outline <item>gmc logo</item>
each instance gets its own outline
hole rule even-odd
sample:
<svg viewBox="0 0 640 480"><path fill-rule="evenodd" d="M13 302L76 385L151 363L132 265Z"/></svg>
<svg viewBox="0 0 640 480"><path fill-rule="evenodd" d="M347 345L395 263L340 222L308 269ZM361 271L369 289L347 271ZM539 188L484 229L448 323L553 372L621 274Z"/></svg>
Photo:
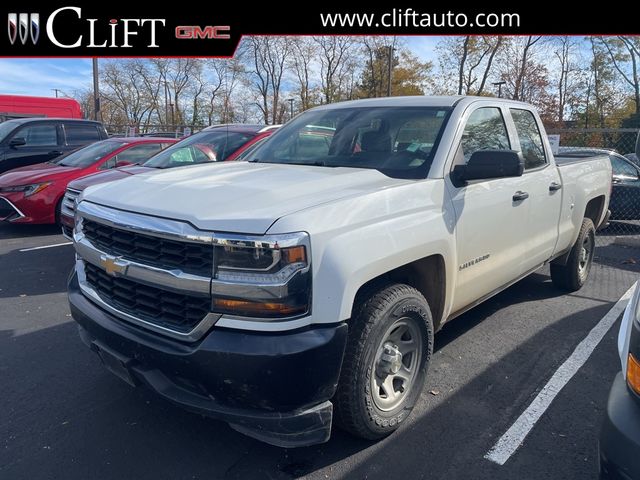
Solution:
<svg viewBox="0 0 640 480"><path fill-rule="evenodd" d="M226 32L230 32L230 26L207 26L203 27L197 26L177 26L175 30L175 37L178 39L229 39L230 35Z"/></svg>

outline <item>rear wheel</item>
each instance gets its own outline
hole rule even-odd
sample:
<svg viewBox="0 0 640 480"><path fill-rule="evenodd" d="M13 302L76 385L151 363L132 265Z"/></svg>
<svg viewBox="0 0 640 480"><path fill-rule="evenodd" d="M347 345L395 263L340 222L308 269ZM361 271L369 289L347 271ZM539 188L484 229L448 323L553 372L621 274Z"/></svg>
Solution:
<svg viewBox="0 0 640 480"><path fill-rule="evenodd" d="M350 325L349 338L337 392L334 399L337 423L344 429L357 436L369 439L378 439L390 434L408 417L421 393L433 347L433 324L428 303L419 291L407 285L397 284L379 290L364 301Z"/></svg>
<svg viewBox="0 0 640 480"><path fill-rule="evenodd" d="M583 222L577 239L569 254L567 261L565 265L551 263L550 267L552 280L555 286L568 291L575 291L580 289L586 281L591 267L595 249L595 230L594 225L591 219L585 218Z"/></svg>

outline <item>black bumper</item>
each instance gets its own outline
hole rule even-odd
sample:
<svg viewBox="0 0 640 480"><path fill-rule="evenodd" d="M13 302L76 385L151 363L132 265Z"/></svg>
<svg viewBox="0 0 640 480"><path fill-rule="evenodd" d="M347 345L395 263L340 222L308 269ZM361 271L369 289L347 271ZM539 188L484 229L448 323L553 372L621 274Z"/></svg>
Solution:
<svg viewBox="0 0 640 480"><path fill-rule="evenodd" d="M607 409L607 413L600 436L599 446L600 456L600 478L610 480L631 480L640 479L640 404L629 390L621 372L616 378L611 389Z"/></svg>
<svg viewBox="0 0 640 480"><path fill-rule="evenodd" d="M330 401L336 390L347 334L346 324L281 333L254 333L215 328L198 343L184 343L143 330L117 318L103 310L81 294L76 275L72 274L69 284L69 299L72 316L79 323L81 339L96 352L107 351L119 360L135 383L143 383L163 397L189 410L228 422L233 428L255 438L275 445L288 447L303 446L325 442L329 439L332 419L332 405Z"/></svg>

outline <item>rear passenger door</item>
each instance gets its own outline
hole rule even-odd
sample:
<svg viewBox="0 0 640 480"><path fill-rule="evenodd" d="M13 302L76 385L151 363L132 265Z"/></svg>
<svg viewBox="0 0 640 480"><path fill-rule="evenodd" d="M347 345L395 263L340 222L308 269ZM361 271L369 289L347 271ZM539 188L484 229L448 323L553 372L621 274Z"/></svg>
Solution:
<svg viewBox="0 0 640 480"><path fill-rule="evenodd" d="M545 262L553 255L558 237L558 227L562 197L562 185L558 169L550 164L549 153L546 149L545 145L536 115L530 110L510 107L509 112L512 119L516 135L514 148L520 151L525 163L525 170L522 178L523 182L521 190L527 194L528 198L522 201L527 204L528 215L526 224L527 238L527 253L523 259L523 266L525 271L533 269Z"/></svg>

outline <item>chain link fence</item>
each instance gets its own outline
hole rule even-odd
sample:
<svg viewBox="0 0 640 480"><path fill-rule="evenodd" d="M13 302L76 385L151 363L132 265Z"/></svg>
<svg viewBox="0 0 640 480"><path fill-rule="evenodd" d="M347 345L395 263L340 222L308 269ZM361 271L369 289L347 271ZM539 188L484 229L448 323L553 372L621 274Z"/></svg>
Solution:
<svg viewBox="0 0 640 480"><path fill-rule="evenodd" d="M608 225L597 232L595 259L596 263L625 270L640 271L640 163L635 153L635 147L638 134L638 129L621 128L619 129L548 129L548 135L559 135L559 155L578 152L585 155L607 154L612 164L613 178L610 206L611 216Z"/></svg>

